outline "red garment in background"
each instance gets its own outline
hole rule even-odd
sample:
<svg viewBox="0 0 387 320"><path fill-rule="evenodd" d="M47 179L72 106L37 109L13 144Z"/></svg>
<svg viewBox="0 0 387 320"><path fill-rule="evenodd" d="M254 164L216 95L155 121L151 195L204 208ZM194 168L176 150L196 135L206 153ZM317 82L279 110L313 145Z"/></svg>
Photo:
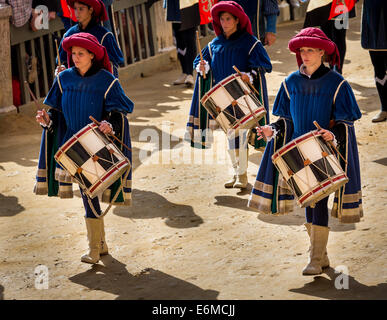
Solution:
<svg viewBox="0 0 387 320"><path fill-rule="evenodd" d="M63 13L63 17L69 18L75 22L77 22L77 19L75 15L74 9L69 6L68 5L66 1L67 0L61 0L61 5Z"/></svg>
<svg viewBox="0 0 387 320"><path fill-rule="evenodd" d="M21 91L20 84L19 80L15 77L12 77L12 81L13 97L13 104L17 107L21 105Z"/></svg>
<svg viewBox="0 0 387 320"><path fill-rule="evenodd" d="M348 12L352 10L352 9L355 5L356 0L333 0L330 13L329 20L340 15Z"/></svg>
<svg viewBox="0 0 387 320"><path fill-rule="evenodd" d="M217 0L199 0L200 21L200 24L207 24L211 22L212 22L211 11L212 6L216 4L219 1Z"/></svg>

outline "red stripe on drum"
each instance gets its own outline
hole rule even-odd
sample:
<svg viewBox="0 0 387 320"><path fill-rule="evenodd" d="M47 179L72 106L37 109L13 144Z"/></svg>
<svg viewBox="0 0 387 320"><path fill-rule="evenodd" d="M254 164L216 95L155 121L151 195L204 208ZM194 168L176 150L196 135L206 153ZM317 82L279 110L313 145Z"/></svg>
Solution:
<svg viewBox="0 0 387 320"><path fill-rule="evenodd" d="M317 187L311 191L306 195L299 200L300 204L302 205L308 198L316 193L327 186L331 184L334 184L332 183L342 179L347 179L347 178L345 174L343 174L336 177L331 180L329 180L323 184Z"/></svg>
<svg viewBox="0 0 387 320"><path fill-rule="evenodd" d="M206 101L215 91L229 82L237 78L237 75L233 74L229 76L216 85L209 91L203 96L201 100L201 101L203 105Z"/></svg>
<svg viewBox="0 0 387 320"><path fill-rule="evenodd" d="M101 184L101 183L105 182L109 176L110 176L123 166L126 164L130 164L127 162L129 161L123 160L106 173L94 186L93 185L89 191L91 193L93 193Z"/></svg>
<svg viewBox="0 0 387 320"><path fill-rule="evenodd" d="M306 140L314 136L316 137L320 136L320 134L316 134L317 131L312 131L312 132L305 134L298 138L292 141L288 144L279 149L272 157L272 160L274 160L280 155L281 155L286 152L290 149L296 146L296 144L298 144L305 140Z"/></svg>

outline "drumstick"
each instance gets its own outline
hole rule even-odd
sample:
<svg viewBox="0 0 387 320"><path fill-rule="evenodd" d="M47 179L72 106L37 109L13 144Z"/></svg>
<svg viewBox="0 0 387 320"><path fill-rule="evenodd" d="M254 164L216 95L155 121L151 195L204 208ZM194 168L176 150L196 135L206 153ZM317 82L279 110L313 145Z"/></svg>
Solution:
<svg viewBox="0 0 387 320"><path fill-rule="evenodd" d="M256 122L257 126L257 127L261 129L261 126L259 125L259 121L256 116L253 112L247 99L245 95L244 98L249 109L252 115ZM267 142L267 139L263 131L262 130L261 135L265 142Z"/></svg>
<svg viewBox="0 0 387 320"><path fill-rule="evenodd" d="M56 50L58 59L58 66L60 67L61 66L61 62L59 53L57 39L55 39Z"/></svg>
<svg viewBox="0 0 387 320"><path fill-rule="evenodd" d="M199 37L199 33L200 32L196 31L196 35L198 50L200 55L200 59L202 63L203 62L203 58L201 50L200 42ZM206 79L206 75L204 71L203 74L203 78Z"/></svg>
<svg viewBox="0 0 387 320"><path fill-rule="evenodd" d="M112 134L110 134L111 136L127 149L130 151L132 151L132 149L127 146L120 140L114 135ZM95 124L99 126L101 123L99 122L91 116L89 116L89 120L90 118Z"/></svg>
<svg viewBox="0 0 387 320"><path fill-rule="evenodd" d="M255 88L250 82L249 80L247 83L254 92L259 96L261 95L259 93ZM236 72L237 70L237 72L242 78L242 73L238 70L236 66L234 65L233 67Z"/></svg>
<svg viewBox="0 0 387 320"><path fill-rule="evenodd" d="M333 148L339 155L346 164L347 164L347 161L346 160L341 154L334 144L333 141L327 141L332 148L333 146ZM321 126L316 122L318 121L313 121L313 123L316 127L318 130L322 130Z"/></svg>

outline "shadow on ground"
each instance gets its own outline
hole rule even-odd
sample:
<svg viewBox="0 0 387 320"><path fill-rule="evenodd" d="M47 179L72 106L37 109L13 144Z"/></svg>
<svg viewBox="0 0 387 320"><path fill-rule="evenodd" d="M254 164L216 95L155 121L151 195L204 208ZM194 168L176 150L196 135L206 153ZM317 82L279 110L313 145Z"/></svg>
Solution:
<svg viewBox="0 0 387 320"><path fill-rule="evenodd" d="M212 290L205 290L189 282L179 279L160 271L149 268L142 270L139 274L133 275L128 272L123 263L109 255L101 258L103 265L99 264L92 266L90 270L73 276L68 279L73 282L83 286L91 290L98 290L117 295L116 300L212 300L216 299L220 292Z"/></svg>

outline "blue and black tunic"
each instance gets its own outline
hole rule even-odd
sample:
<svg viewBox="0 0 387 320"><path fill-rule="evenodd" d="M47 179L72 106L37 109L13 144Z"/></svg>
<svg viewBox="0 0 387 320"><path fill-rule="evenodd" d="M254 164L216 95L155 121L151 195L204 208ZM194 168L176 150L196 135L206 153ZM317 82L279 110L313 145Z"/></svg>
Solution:
<svg viewBox="0 0 387 320"><path fill-rule="evenodd" d="M353 92L347 81L339 74L322 65L316 72L317 77L308 78L297 71L288 76L283 82L275 100L272 114L281 118L273 126L279 133L269 142L263 156L252 192L250 196L248 206L262 213L283 214L293 211L294 195L283 179L279 179L279 173L272 163L271 157L281 147L292 140L306 133L316 129L312 121L317 121L321 127L332 131L336 136L339 151L347 161L346 165L341 159L341 164L349 179L348 183L336 191L332 215L338 217L341 222L349 223L358 222L363 213L362 208L360 169L354 125L354 121L360 118L361 114Z"/></svg>

